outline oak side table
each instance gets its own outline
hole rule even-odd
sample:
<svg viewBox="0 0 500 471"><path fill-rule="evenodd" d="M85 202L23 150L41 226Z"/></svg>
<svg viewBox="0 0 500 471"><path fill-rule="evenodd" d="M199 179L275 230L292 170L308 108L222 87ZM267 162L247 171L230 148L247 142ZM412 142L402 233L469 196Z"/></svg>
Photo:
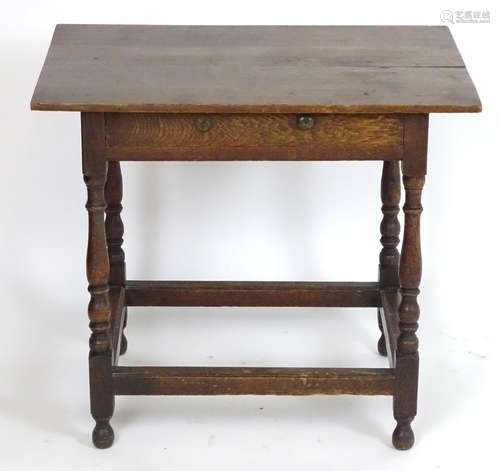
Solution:
<svg viewBox="0 0 500 471"><path fill-rule="evenodd" d="M96 448L110 448L115 436L110 424L116 395L213 395L260 394L283 395L342 394L392 395L396 425L392 442L397 449L408 449L415 443L411 423L416 414L418 373L418 297L421 272L420 226L421 196L426 172L428 113L480 112L482 105L447 27L339 26L278 26L266 27L57 25L31 104L31 109L81 112L83 173L88 192L87 208L89 221L87 265L90 299L88 310L91 331L89 360L91 413L96 422L92 437ZM382 213L379 282L269 282L131 281L126 278L121 214L122 184L120 161L268 160L301 161L383 160L381 184ZM378 345L379 354L388 356L389 368L342 368L136 367L118 366L119 357L128 348L124 332L128 306L273 306L376 307L381 335ZM399 257L400 162L405 193L403 244Z"/></svg>

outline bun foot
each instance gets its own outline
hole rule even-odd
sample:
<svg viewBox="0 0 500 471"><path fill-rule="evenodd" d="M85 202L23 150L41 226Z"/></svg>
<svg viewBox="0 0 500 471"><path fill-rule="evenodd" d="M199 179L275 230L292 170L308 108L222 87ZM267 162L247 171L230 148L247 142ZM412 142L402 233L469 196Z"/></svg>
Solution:
<svg viewBox="0 0 500 471"><path fill-rule="evenodd" d="M120 350L120 355L124 355L126 353L128 345L128 342L126 337L123 333L121 337Z"/></svg>
<svg viewBox="0 0 500 471"><path fill-rule="evenodd" d="M92 434L92 438L94 446L99 449L105 449L111 447L113 443L114 439L114 432L111 426L108 421L97 421L97 422Z"/></svg>
<svg viewBox="0 0 500 471"><path fill-rule="evenodd" d="M386 357L387 355L387 351L385 339L384 335L382 333L382 335L379 339L377 344L377 348L380 355Z"/></svg>
<svg viewBox="0 0 500 471"><path fill-rule="evenodd" d="M392 436L392 441L395 448L399 450L406 450L411 449L413 445L415 440L410 421L405 421L403 422L398 422Z"/></svg>

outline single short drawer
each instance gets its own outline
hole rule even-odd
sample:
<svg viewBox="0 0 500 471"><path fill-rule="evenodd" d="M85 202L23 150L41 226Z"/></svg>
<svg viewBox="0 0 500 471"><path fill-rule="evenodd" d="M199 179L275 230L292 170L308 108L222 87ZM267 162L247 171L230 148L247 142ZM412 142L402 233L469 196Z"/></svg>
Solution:
<svg viewBox="0 0 500 471"><path fill-rule="evenodd" d="M276 114L167 114L109 113L105 118L106 152L109 158L124 160L388 160L402 158L404 121L401 115L378 115L334 114L304 115Z"/></svg>

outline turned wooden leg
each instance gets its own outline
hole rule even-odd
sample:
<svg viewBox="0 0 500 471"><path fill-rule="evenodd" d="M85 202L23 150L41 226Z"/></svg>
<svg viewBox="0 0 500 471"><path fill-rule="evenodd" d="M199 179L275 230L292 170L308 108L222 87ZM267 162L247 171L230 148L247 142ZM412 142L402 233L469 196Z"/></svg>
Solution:
<svg viewBox="0 0 500 471"><path fill-rule="evenodd" d="M112 445L114 438L114 432L109 423L114 411L114 395L112 379L112 361L111 344L109 336L110 318L109 287L108 283L110 270L106 240L105 223L105 205L104 186L106 181L107 163L95 145L96 137L100 129L100 122L99 115L89 114L82 114L83 174L88 193L87 207L89 223L88 234L87 267L87 276L89 284L90 300L88 308L91 333L90 339L89 368L91 412L96 424L92 436L94 445L98 448L107 448Z"/></svg>
<svg viewBox="0 0 500 471"><path fill-rule="evenodd" d="M108 164L107 178L105 187L106 211L106 220L105 224L108 253L110 268L109 285L113 287L124 287L126 279L125 256L122 246L123 242L124 226L121 218L123 189L120 162L111 160ZM127 349L127 339L122 331L120 350L120 355L124 354ZM127 312L125 307L123 328L125 328L127 320Z"/></svg>
<svg viewBox="0 0 500 471"><path fill-rule="evenodd" d="M401 192L400 161L384 161L381 183L381 196L383 217L380 227L382 249L380 253L379 262L379 284L381 289L399 289L399 253L397 247L399 243L400 224L398 220L399 206ZM379 327L381 335L377 345L379 353L384 356L387 356L386 340L383 331L381 315L381 310L379 307L377 314Z"/></svg>
<svg viewBox="0 0 500 471"><path fill-rule="evenodd" d="M404 175L403 180L405 191L405 203L403 209L405 217L404 232L399 273L401 285L401 301L399 309L399 326L400 332L397 343L396 368L396 386L394 396L394 416L397 422L393 435L393 443L396 449L405 450L411 448L414 442L414 435L411 427L411 423L416 414L417 406L418 374L419 361L417 332L419 315L419 306L417 300L422 269L420 241L420 216L422 211L421 200L421 195L425 180L424 176L408 176Z"/></svg>

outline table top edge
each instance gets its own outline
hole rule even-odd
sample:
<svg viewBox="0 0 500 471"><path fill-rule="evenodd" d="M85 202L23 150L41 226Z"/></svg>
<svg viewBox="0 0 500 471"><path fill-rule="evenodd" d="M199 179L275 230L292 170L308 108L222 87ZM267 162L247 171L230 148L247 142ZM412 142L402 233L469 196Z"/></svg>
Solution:
<svg viewBox="0 0 500 471"><path fill-rule="evenodd" d="M32 100L30 106L31 111L55 111L78 112L114 113L203 114L419 114L442 113L478 113L482 111L482 105L480 100L471 104L457 105L320 105L224 105L217 104L197 105L166 105L156 104L134 105L93 104L75 103L59 104L48 103Z"/></svg>

